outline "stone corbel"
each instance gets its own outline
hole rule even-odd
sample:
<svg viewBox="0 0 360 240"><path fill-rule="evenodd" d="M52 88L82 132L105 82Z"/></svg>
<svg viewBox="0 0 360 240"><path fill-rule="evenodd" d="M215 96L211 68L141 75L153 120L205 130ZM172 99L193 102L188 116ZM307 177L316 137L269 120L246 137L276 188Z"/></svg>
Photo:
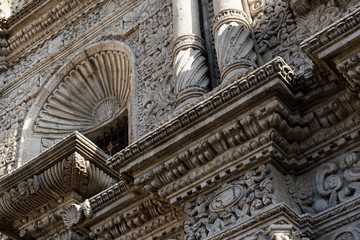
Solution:
<svg viewBox="0 0 360 240"><path fill-rule="evenodd" d="M243 10L237 9L219 9L213 20L213 31L215 42L215 46L217 54L218 63L221 75L221 81L226 84L245 75L249 72L255 69L256 65L257 56L253 49L254 43L251 35L250 26L247 14Z"/></svg>
<svg viewBox="0 0 360 240"><path fill-rule="evenodd" d="M199 37L195 35L185 35L178 38L175 42L173 51L174 61L174 70L177 81L176 82L175 89L177 96L176 106L183 105L192 100L200 97L208 91L209 80L207 74L208 69L206 65L205 53L204 44L203 40Z"/></svg>

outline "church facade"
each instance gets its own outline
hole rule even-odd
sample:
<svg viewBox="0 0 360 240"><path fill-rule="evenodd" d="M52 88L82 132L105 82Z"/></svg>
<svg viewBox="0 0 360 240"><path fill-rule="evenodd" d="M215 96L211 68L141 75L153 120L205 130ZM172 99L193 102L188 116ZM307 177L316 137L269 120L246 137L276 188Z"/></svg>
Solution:
<svg viewBox="0 0 360 240"><path fill-rule="evenodd" d="M0 239L79 240L91 239L156 240L242 239L249 240L360 240L360 3L356 0L24 0L0 0Z"/></svg>

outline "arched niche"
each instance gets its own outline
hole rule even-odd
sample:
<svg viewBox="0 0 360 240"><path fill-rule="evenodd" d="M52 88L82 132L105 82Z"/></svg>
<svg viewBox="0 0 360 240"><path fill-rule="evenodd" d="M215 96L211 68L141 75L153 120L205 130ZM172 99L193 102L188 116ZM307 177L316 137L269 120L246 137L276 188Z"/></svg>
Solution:
<svg viewBox="0 0 360 240"><path fill-rule="evenodd" d="M129 47L122 42L103 42L89 47L76 53L72 59L58 70L56 74L45 84L34 103L25 119L20 147L19 160L20 166L42 152L45 142L49 146L63 138L75 131L79 131L93 141L97 134L107 128L122 122L125 117L129 121L129 141L133 141L134 129L132 122L134 118L134 69L134 57Z"/></svg>

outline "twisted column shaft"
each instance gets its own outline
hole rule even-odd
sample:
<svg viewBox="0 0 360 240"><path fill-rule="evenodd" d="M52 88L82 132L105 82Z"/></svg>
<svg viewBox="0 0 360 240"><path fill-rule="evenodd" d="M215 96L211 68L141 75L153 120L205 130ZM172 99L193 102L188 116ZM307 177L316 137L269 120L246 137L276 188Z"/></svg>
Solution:
<svg viewBox="0 0 360 240"><path fill-rule="evenodd" d="M227 83L245 75L256 67L257 56L253 49L254 42L251 36L250 24L247 16L243 9L242 1L236 0L214 0L214 8L213 31L218 62L220 70L222 83Z"/></svg>
<svg viewBox="0 0 360 240"><path fill-rule="evenodd" d="M175 41L173 53L173 66L176 79L175 91L177 95L176 108L178 109L186 104L194 101L205 93L208 89L209 81L207 74L208 69L206 65L204 43L201 37L199 10L198 1L190 0L173 0L174 18L174 29Z"/></svg>

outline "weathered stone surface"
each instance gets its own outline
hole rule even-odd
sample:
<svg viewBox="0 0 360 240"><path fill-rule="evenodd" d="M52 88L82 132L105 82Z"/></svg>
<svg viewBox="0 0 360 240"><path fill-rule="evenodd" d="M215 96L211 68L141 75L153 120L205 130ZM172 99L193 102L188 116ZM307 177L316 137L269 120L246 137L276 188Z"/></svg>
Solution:
<svg viewBox="0 0 360 240"><path fill-rule="evenodd" d="M186 0L36 0L16 1L0 0L0 79L0 239L77 239L170 240L229 239L266 240L359 239L360 225L360 5L356 0L311 1L307 0L202 0L198 1ZM120 139L130 144L111 157L102 152L114 148ZM100 143L107 148L100 149L92 142ZM126 122L126 128L119 128Z"/></svg>

